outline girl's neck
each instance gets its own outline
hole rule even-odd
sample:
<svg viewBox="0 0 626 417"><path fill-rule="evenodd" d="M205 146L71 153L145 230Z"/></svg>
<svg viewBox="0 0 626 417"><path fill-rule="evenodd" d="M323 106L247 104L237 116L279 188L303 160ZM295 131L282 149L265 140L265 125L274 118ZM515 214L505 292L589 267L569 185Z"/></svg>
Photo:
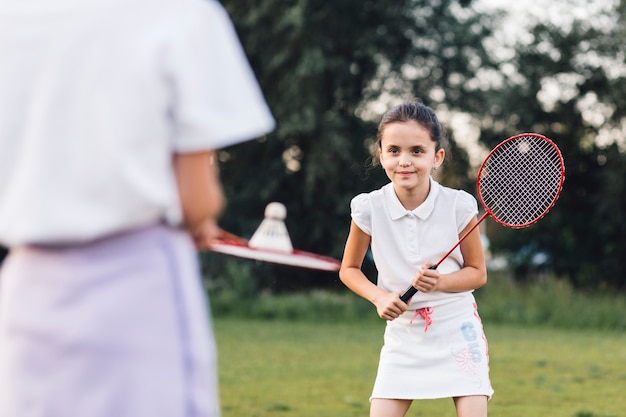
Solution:
<svg viewBox="0 0 626 417"><path fill-rule="evenodd" d="M394 183L394 191L399 200L405 209L410 211L414 210L418 207L425 201L428 196L430 189L430 180L427 186L413 189L409 189L398 187Z"/></svg>

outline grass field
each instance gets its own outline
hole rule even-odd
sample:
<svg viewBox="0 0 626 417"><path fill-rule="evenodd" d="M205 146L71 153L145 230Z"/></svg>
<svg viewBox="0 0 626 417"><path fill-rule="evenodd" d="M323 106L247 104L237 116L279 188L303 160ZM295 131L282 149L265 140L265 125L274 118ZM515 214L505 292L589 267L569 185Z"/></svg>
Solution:
<svg viewBox="0 0 626 417"><path fill-rule="evenodd" d="M384 323L327 323L271 321L219 318L214 321L220 357L220 383L223 417L338 417L369 416L368 398L375 375ZM626 417L626 333L615 331L579 331L516 327L486 324L485 328L490 344L491 372L492 384L496 392L489 406L489 417ZM424 416L455 417L451 399L415 402L409 412L410 417Z"/></svg>

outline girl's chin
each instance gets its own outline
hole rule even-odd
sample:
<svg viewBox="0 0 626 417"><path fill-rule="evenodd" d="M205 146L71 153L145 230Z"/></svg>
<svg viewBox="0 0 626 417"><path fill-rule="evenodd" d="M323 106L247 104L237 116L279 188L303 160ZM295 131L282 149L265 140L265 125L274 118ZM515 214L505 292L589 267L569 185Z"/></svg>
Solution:
<svg viewBox="0 0 626 417"><path fill-rule="evenodd" d="M426 185L413 182L403 181L394 181L394 186L399 189L410 191L418 190L422 188L427 187Z"/></svg>

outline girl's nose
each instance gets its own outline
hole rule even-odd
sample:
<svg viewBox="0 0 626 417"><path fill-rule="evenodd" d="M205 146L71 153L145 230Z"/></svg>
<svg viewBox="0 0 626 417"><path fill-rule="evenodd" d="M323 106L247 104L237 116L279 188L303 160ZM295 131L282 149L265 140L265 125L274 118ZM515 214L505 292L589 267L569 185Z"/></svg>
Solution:
<svg viewBox="0 0 626 417"><path fill-rule="evenodd" d="M405 167L410 165L411 163L410 159L406 156L405 155L401 155L399 162L399 165Z"/></svg>

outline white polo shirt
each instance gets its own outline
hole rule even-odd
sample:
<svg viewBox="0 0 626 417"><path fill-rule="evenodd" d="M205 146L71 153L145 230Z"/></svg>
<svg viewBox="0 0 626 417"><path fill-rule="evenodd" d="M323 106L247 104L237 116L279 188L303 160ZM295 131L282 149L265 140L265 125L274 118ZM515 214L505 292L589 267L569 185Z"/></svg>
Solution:
<svg viewBox="0 0 626 417"><path fill-rule="evenodd" d="M274 123L230 21L220 4L212 0L10 0L0 2L0 213L0 243L9 246L24 243L54 243L84 241L122 230L162 221L178 224L182 218L171 164L172 154L215 149L260 136L273 128Z"/></svg>
<svg viewBox="0 0 626 417"><path fill-rule="evenodd" d="M435 263L458 242L459 234L478 212L476 199L465 191L443 187L431 178L429 196L419 207L411 211L404 208L394 191L392 182L373 192L358 195L351 201L351 215L354 222L362 231L371 236L371 249L378 272L377 285L388 291L406 290L410 285L417 271L427 262ZM411 307L434 306L451 298L464 297L464 293L453 293L435 292L426 294L419 292L412 298ZM464 259L458 246L438 267L439 273L449 273L462 269Z"/></svg>

